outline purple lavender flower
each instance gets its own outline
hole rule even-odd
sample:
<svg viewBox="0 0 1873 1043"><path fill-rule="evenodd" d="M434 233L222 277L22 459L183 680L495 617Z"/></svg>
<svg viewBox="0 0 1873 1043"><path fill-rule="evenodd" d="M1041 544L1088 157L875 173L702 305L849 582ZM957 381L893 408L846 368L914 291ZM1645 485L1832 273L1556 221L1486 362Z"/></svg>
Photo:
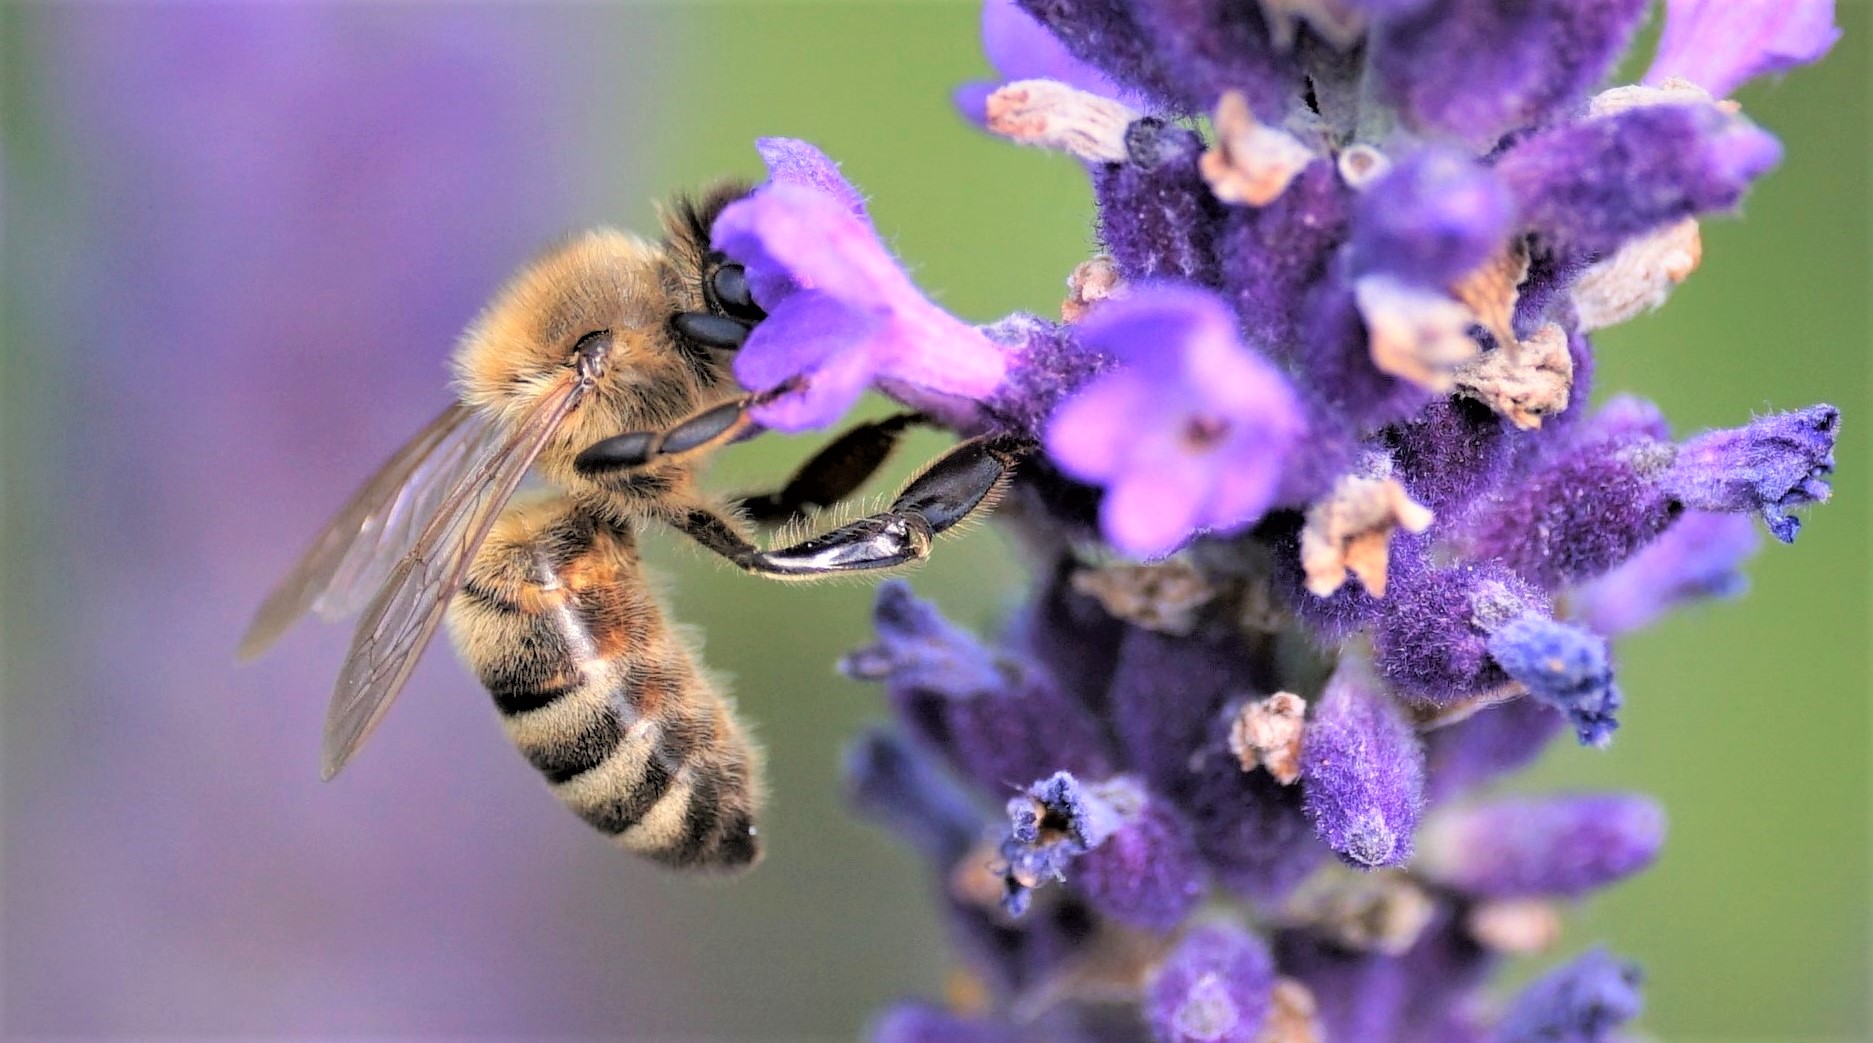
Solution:
<svg viewBox="0 0 1873 1043"><path fill-rule="evenodd" d="M1606 640L1694 597L1735 592L1751 513L1788 541L1800 507L1827 499L1839 413L1823 404L1676 442L1655 406L1620 397L1590 415L1595 331L1654 307L1696 266L1698 219L1731 210L1782 155L1776 140L1709 95L1818 55L1834 35L1822 5L1728 10L1674 3L1653 85L1595 94L1644 14L1641 0L1266 0L995 0L984 12L986 45L1002 73L1037 77L994 96L1052 129L1004 136L1068 150L1088 166L1100 253L1077 267L1060 323L1021 313L961 334L910 289L823 156L803 166L854 247L825 272L781 265L770 312L850 286L812 332L770 322L751 338L764 388L795 374L838 392L794 418L798 427L828 420L867 383L921 407L960 432L1036 438L1045 454L1016 472L1010 514L1035 559L1036 591L999 648L962 633L896 585L880 593L877 644L847 657L848 674L885 682L907 757L861 759L859 803L905 830L945 874L969 865L970 806L1007 801L995 882L944 902L971 965L1000 991L982 1019L899 1007L891 1038L981 1039L1018 1021L1031 1038L1139 1039L1139 1023L1106 1017L1114 976L1139 1002L1142 1023L1158 1041L1350 1039L1386 1043L1603 1039L1637 1011L1636 977L1607 957L1591 957L1526 992L1505 1019L1491 1019L1481 993L1506 956L1546 945L1560 928L1552 903L1607 887L1651 864L1663 843L1663 813L1646 798L1618 795L1475 803L1475 791L1535 758L1562 732L1605 746L1623 705ZM1272 935L1191 920L1210 881L1216 896ZM1740 37L1710 51L1702 89L1677 82L1715 24ZM797 207L780 167L747 210ZM851 315L887 332L823 348ZM910 771L910 753L945 760L957 780ZM1035 987L1049 998L1043 1018L1020 1022ZM1181 117L1210 114L1208 137ZM939 797L960 780L971 798Z"/></svg>
<svg viewBox="0 0 1873 1043"><path fill-rule="evenodd" d="M1821 59L1838 39L1841 31L1834 25L1834 0L1667 0L1664 30L1654 63L1643 79L1646 84L1664 84L1676 79L1692 82L1716 98L1728 97L1740 84L1760 76L1778 74Z"/></svg>
<svg viewBox="0 0 1873 1043"><path fill-rule="evenodd" d="M825 156L803 142L765 138L760 145L770 168L770 182L723 212L713 230L714 245L744 263L753 297L768 314L736 356L736 378L753 390L767 390L801 377L805 387L762 406L756 414L763 423L782 430L799 430L835 422L874 381L899 387L905 397L941 413L947 399L984 398L998 386L1008 370L1003 352L979 332L930 303L914 286L871 227L858 194Z"/></svg>
<svg viewBox="0 0 1873 1043"><path fill-rule="evenodd" d="M1000 847L1006 889L1004 904L1017 917L1027 910L1034 889L1050 880L1069 880L1094 908L1118 921L1164 931L1176 926L1192 910L1205 889L1201 865L1185 825L1175 812L1150 796L1135 779L1119 777L1088 786L1064 771L1032 784L1025 795L1009 799L1009 829Z"/></svg>
<svg viewBox="0 0 1873 1043"><path fill-rule="evenodd" d="M1107 303L1082 323L1079 340L1084 349L1114 356L1121 368L1094 381L1058 409L1044 435L1048 452L1071 476L1106 487L1101 526L1117 548L1145 558L1168 554L1200 531L1237 529L1256 520L1270 504L1281 473L1281 461L1303 426L1293 393L1278 372L1239 342L1230 310L1210 294L1167 284L1138 287L1125 299Z"/></svg>

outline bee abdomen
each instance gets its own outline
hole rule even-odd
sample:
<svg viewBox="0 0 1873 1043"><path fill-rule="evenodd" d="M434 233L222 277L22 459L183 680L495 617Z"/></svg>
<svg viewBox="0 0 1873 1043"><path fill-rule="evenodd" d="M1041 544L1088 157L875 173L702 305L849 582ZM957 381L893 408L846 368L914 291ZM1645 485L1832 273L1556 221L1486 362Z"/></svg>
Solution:
<svg viewBox="0 0 1873 1043"><path fill-rule="evenodd" d="M470 580L449 615L455 639L495 701L511 738L571 811L630 850L677 868L731 871L751 866L761 854L754 821L759 795L759 755L687 647L670 631L644 585L626 541L580 526L576 513L540 525L522 517L502 527L478 555Z"/></svg>

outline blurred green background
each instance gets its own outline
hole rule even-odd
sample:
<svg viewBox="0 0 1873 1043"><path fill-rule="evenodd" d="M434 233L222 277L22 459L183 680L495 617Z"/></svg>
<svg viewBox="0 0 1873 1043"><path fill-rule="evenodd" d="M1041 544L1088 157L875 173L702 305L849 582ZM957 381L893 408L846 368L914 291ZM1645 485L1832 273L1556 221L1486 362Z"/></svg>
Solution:
<svg viewBox="0 0 1873 1043"><path fill-rule="evenodd" d="M1558 748L1517 786L1644 789L1666 804L1673 830L1661 864L1574 915L1562 952L1601 940L1649 968L1647 1031L1676 1040L1846 1040L1869 1034L1869 417L1869 10L1843 4L1844 40L1822 65L1741 93L1747 112L1785 142L1785 165L1750 196L1743 219L1707 222L1705 264L1661 312L1601 336L1596 393L1629 390L1657 399L1682 434L1824 399L1844 409L1835 502L1811 512L1798 545L1764 547L1745 599L1686 611L1621 646L1627 722L1610 752ZM499 911L475 897L424 919L401 944L466 947L461 956L550 967L520 1023L538 1033L663 1038L849 1039L891 997L941 992L947 960L921 864L846 813L838 801L840 749L864 721L882 716L876 691L836 677L833 660L867 638L868 585L770 585L726 570L672 538L652 539L649 557L669 578L672 613L706 633L708 662L725 673L771 752L770 859L749 879L721 887L672 878L617 854L562 813L503 742L472 682L439 650L418 676L460 697L413 690L354 769L330 788L313 786L317 707L342 653L342 635L301 636L292 672L244 673L211 656L195 668L242 699L303 701L306 730L225 739L269 751L241 785L299 786L287 810L345 803L344 813L283 822L264 815L228 820L218 841L247 848L284 833L334 859L356 851L359 819L427 799L405 750L431 749L435 788L491 794L441 807L423 828L454 833L453 847L404 851L380 836L371 857L426 879L499 848L511 863L487 895L526 894L525 932L507 940ZM531 163L556 178L554 204L508 220L498 234L521 244L593 222L651 228L653 199L725 174L759 176L754 136L805 137L838 159L921 284L956 314L983 322L1012 310L1054 311L1068 270L1091 251L1087 181L1074 162L988 140L951 112L949 89L985 74L973 3L717 3L526 8L570 48L562 57L540 40L510 75L552 77L561 132ZM472 973L446 978L434 998L407 981L350 1019L314 1002L280 1005L250 981L224 1003L177 1000L125 974L61 978L36 963L37 930L118 945L92 905L65 908L26 882L58 878L22 861L43 839L38 797L84 735L62 718L59 682L82 658L112 656L112 640L62 588L58 563L86 553L64 537L61 468L75 465L59 436L82 421L60 407L86 378L83 347L66 339L68 308L111 309L110 285L82 286L89 236L105 224L69 130L47 43L95 8L52 6L0 10L6 68L5 563L6 1022L9 1032L144 1035L509 1032L508 1022L451 1016L447 997L490 985ZM228 961L289 960L304 937L276 902L326 922L352 895L314 876L277 895L250 866L236 896L210 882L184 915L247 943L227 949ZM240 619L317 523L229 487L191 509L256 536L219 562L233 601L214 616L231 650ZM1021 593L1021 568L990 525L946 544L912 582L963 621L991 629ZM296 364L328 408L369 409L386 381L439 403L447 339L398 347L418 360L374 379L323 369L316 351ZM335 933L294 973L314 976L343 959L361 980L392 980L427 962ZM724 490L767 484L810 450L812 441L771 439L731 451L716 470ZM339 497L432 406L378 417L339 473L306 472ZM379 10L415 41L456 12L439 6ZM102 552L135 583L162 542ZM484 294L524 252L461 273ZM896 461L901 475L944 443L926 434ZM59 1017L60 991L113 1017ZM138 699L208 700L203 691L151 687ZM155 359L186 357L191 344L149 344ZM92 802L163 798L104 790ZM343 888L379 890L380 878L362 873ZM486 918L489 929L453 935L462 919ZM459 720L463 741L434 753ZM168 901L158 887L125 902ZM213 762L213 743L187 755Z"/></svg>

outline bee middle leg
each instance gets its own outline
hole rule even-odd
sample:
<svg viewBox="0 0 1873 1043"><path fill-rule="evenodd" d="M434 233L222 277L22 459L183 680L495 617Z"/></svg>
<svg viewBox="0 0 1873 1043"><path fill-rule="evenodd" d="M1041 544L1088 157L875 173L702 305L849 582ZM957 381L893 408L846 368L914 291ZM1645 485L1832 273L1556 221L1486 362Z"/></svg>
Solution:
<svg viewBox="0 0 1873 1043"><path fill-rule="evenodd" d="M907 485L888 509L784 548L766 550L750 542L731 521L712 509L695 505L669 519L673 524L707 548L750 572L780 579L809 579L827 575L892 568L926 558L934 538L980 510L991 507L1006 486L1018 461L1033 449L1027 440L985 436L964 441L941 456Z"/></svg>

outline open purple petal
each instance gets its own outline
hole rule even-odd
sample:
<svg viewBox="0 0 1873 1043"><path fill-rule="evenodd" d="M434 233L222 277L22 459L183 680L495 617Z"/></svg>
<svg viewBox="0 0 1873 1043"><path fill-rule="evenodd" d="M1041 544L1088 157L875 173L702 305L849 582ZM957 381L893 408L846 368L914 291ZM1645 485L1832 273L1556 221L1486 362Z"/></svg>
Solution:
<svg viewBox="0 0 1873 1043"><path fill-rule="evenodd" d="M1643 82L1659 85L1670 79L1689 80L1719 98L1730 96L1742 83L1760 76L1778 74L1821 59L1842 34L1834 22L1834 0L1667 0L1664 26L1656 58Z"/></svg>

